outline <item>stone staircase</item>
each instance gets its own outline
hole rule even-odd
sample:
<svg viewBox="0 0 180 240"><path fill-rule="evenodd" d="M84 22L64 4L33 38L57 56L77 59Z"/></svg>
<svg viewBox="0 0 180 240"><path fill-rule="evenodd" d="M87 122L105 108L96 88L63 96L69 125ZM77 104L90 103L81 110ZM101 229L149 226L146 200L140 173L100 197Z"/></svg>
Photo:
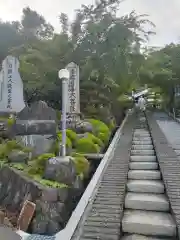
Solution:
<svg viewBox="0 0 180 240"><path fill-rule="evenodd" d="M147 125L146 120L144 116L140 116L138 123L134 131L132 145L127 184L127 192L125 198L125 206L124 215L122 221L123 236L120 240L141 240L176 239L176 224L170 212L170 207L168 199L165 193L165 188L164 186L156 157L151 138Z"/></svg>

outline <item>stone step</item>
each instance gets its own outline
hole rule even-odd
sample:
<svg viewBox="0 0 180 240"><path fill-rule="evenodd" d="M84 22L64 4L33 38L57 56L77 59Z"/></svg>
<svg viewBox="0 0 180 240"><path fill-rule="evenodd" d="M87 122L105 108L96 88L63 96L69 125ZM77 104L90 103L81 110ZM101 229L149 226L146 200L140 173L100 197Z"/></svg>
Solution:
<svg viewBox="0 0 180 240"><path fill-rule="evenodd" d="M151 141L152 140L151 137L139 137L135 136L134 138L133 136L133 141Z"/></svg>
<svg viewBox="0 0 180 240"><path fill-rule="evenodd" d="M148 156L155 155L155 151L153 150L131 150L131 155L135 155Z"/></svg>
<svg viewBox="0 0 180 240"><path fill-rule="evenodd" d="M153 162L157 160L156 157L157 156L139 156L135 155L137 156L130 156L130 160L133 162Z"/></svg>
<svg viewBox="0 0 180 240"><path fill-rule="evenodd" d="M138 210L144 210L161 211L169 211L169 203L167 197L163 194L156 194L138 193L133 193L129 192L126 194L125 201L125 208L133 209Z"/></svg>
<svg viewBox="0 0 180 240"><path fill-rule="evenodd" d="M151 145L152 144L152 140L144 141L138 141L140 140L136 141L134 141L133 139L132 144L137 145Z"/></svg>
<svg viewBox="0 0 180 240"><path fill-rule="evenodd" d="M151 136L149 132L150 131L134 131L133 134L135 136L139 136L137 137L141 136L146 137L150 137Z"/></svg>
<svg viewBox="0 0 180 240"><path fill-rule="evenodd" d="M167 213L149 211L131 210L126 210L125 209L124 214L122 221L122 228L125 233L134 233L138 234L154 236L171 237L175 237L176 235L176 226L171 214Z"/></svg>
<svg viewBox="0 0 180 240"><path fill-rule="evenodd" d="M128 234L130 235L126 235L121 238L121 240L175 240L175 238L160 238L149 236L140 235L134 234Z"/></svg>
<svg viewBox="0 0 180 240"><path fill-rule="evenodd" d="M162 181L158 180L128 180L127 183L127 191L141 193L160 193L158 194L164 193L164 185Z"/></svg>
<svg viewBox="0 0 180 240"><path fill-rule="evenodd" d="M136 137L150 137L152 136L148 133L140 133L134 132L133 136Z"/></svg>
<svg viewBox="0 0 180 240"><path fill-rule="evenodd" d="M129 165L129 169L136 170L154 170L158 169L158 163L156 162L130 162Z"/></svg>
<svg viewBox="0 0 180 240"><path fill-rule="evenodd" d="M135 127L134 132L135 133L149 133L149 130L147 129L136 129Z"/></svg>
<svg viewBox="0 0 180 240"><path fill-rule="evenodd" d="M128 175L128 179L143 180L159 180L161 179L161 175L160 171L156 170L129 170Z"/></svg>
<svg viewBox="0 0 180 240"><path fill-rule="evenodd" d="M141 145L139 144L137 145L133 144L132 147L133 150L153 150L154 146L151 144L147 145L146 143L146 145L142 144Z"/></svg>

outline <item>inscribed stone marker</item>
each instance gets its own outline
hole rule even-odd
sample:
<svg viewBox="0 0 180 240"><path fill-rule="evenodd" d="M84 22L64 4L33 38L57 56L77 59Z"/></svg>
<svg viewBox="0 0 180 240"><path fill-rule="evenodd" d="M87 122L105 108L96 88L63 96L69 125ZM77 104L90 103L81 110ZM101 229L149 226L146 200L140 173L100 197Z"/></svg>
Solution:
<svg viewBox="0 0 180 240"><path fill-rule="evenodd" d="M79 66L72 62L66 66L66 68L69 72L70 73L70 77L68 81L68 85L67 100L67 113L69 116L69 118L73 118L73 116L76 116L76 118L79 113L80 115L80 104L79 87Z"/></svg>
<svg viewBox="0 0 180 240"><path fill-rule="evenodd" d="M2 65L2 69L0 73L0 112L20 112L25 106L23 92L23 83L18 70L19 68L19 63L18 59L12 56L7 56L3 62Z"/></svg>

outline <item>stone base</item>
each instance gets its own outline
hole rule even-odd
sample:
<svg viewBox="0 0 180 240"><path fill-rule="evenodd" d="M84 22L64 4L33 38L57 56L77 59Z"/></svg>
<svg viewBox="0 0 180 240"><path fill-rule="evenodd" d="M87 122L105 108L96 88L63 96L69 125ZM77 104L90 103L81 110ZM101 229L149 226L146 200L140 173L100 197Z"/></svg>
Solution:
<svg viewBox="0 0 180 240"><path fill-rule="evenodd" d="M20 174L20 172L7 167L3 167L0 171L0 206L5 207L10 211L18 211L19 213L25 201L29 200L36 204L36 209L35 214L29 228L29 231L34 234L52 235L64 228L73 210L76 205L79 198L83 191L83 187L82 184L76 184L70 187L54 188L50 188L42 185Z"/></svg>

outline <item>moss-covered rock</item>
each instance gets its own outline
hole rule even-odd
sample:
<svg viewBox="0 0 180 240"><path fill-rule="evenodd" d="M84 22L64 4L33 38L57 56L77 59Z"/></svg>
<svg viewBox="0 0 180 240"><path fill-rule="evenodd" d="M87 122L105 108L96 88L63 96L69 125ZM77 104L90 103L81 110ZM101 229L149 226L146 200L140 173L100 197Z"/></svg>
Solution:
<svg viewBox="0 0 180 240"><path fill-rule="evenodd" d="M76 149L78 153L99 153L100 151L100 149L98 145L93 143L92 139L90 138L81 138L83 139L79 139L77 142Z"/></svg>
<svg viewBox="0 0 180 240"><path fill-rule="evenodd" d="M77 153L73 153L72 155L74 163L75 163L76 171L77 175L85 177L87 177L89 173L90 165L89 161L81 154Z"/></svg>

